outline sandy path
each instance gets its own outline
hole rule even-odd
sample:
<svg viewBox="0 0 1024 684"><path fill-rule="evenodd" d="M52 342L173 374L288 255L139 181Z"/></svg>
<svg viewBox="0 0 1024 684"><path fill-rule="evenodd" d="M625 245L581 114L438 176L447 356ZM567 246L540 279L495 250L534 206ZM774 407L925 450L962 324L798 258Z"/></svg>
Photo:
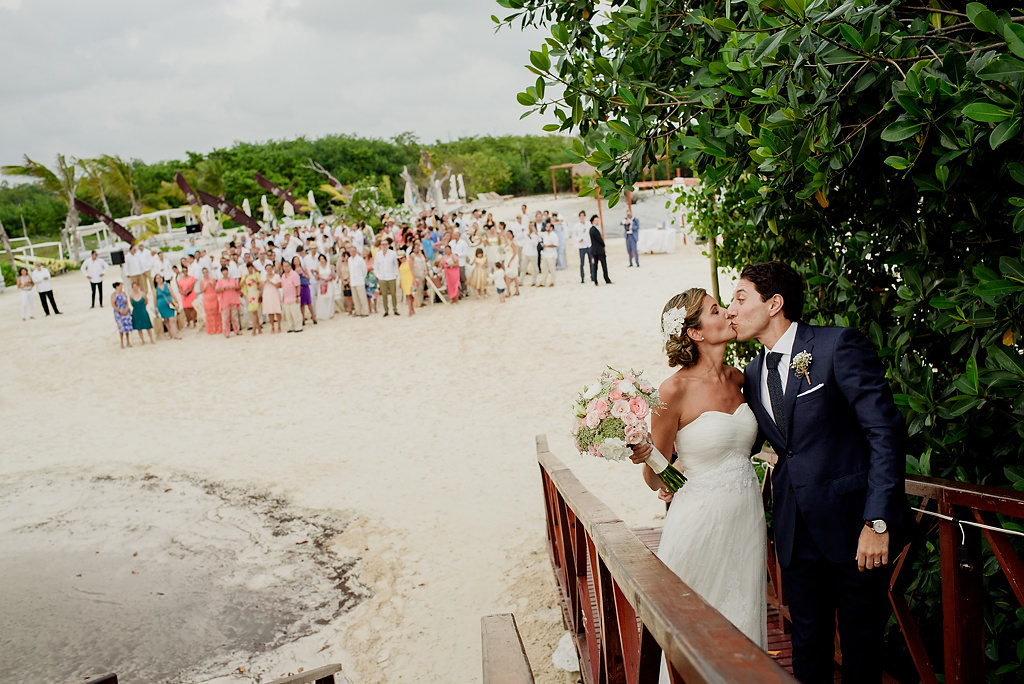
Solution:
<svg viewBox="0 0 1024 684"><path fill-rule="evenodd" d="M21 324L16 291L0 296L0 329L5 347L0 366L6 389L0 396L5 446L0 472L6 477L89 469L120 473L189 473L210 480L287 495L301 506L336 513L354 520L336 542L338 549L361 557L360 579L374 594L344 620L340 637L305 667L341 659L353 683L479 681L480 673L479 618L491 612L515 611L540 682L574 681L569 675L551 671L550 653L562 630L544 543L542 500L535 458L534 435L546 432L552 449L617 512L638 525L658 519L660 504L626 465L580 459L570 445L568 406L582 383L595 379L605 364L646 369L656 381L667 376L658 326L662 304L681 288L709 283L707 263L697 247L680 245L674 255L644 256L642 269L627 269L623 241L610 240L609 261L613 287L579 285L574 252L555 289L528 287L502 307L495 298L424 309L413 318L333 319L299 334L226 339L188 333L185 341L119 350L110 309L88 310L88 286L78 273L55 279L55 294L66 315ZM564 213L592 205L573 198L564 203Z"/></svg>

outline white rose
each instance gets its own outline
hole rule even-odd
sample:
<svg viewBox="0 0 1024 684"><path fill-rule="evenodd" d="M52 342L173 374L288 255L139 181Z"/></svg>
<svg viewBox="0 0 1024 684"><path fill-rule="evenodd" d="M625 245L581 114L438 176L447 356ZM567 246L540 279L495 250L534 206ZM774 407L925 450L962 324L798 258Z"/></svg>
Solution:
<svg viewBox="0 0 1024 684"><path fill-rule="evenodd" d="M633 395L637 393L637 389L633 383L627 380L623 379L616 384L616 388L625 396L629 396Z"/></svg>
<svg viewBox="0 0 1024 684"><path fill-rule="evenodd" d="M597 396L601 391L601 383L596 383L589 385L585 386L582 397L586 400L592 399Z"/></svg>
<svg viewBox="0 0 1024 684"><path fill-rule="evenodd" d="M623 460L629 457L632 453L631 449L621 438L608 438L601 443L598 447L599 452L605 459L617 461Z"/></svg>

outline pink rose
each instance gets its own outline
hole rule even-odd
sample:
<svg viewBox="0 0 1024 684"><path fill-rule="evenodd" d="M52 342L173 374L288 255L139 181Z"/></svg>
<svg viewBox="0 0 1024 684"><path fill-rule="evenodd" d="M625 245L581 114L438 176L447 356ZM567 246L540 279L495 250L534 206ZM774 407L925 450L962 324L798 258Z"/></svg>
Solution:
<svg viewBox="0 0 1024 684"><path fill-rule="evenodd" d="M631 412L629 402L623 399L613 402L611 410L611 415L622 420Z"/></svg>
<svg viewBox="0 0 1024 684"><path fill-rule="evenodd" d="M625 374L623 377L631 383L635 383L635 378L633 375L629 374Z"/></svg>
<svg viewBox="0 0 1024 684"><path fill-rule="evenodd" d="M641 419L631 412L627 412L621 419L626 426L630 426L635 425L641 422Z"/></svg>
<svg viewBox="0 0 1024 684"><path fill-rule="evenodd" d="M626 443L631 445L643 443L647 437L647 433L646 426L642 423L638 423L635 425L626 425L625 432Z"/></svg>
<svg viewBox="0 0 1024 684"><path fill-rule="evenodd" d="M582 420L576 419L573 423L571 434L575 437L577 436L582 423Z"/></svg>
<svg viewBox="0 0 1024 684"><path fill-rule="evenodd" d="M617 389L613 389L609 394L609 398L613 401L619 400L623 398L622 392Z"/></svg>
<svg viewBox="0 0 1024 684"><path fill-rule="evenodd" d="M600 423L600 419L597 413L589 410L585 418L585 423L588 427L592 429L597 428Z"/></svg>
<svg viewBox="0 0 1024 684"><path fill-rule="evenodd" d="M591 399L588 403L586 407L587 413L592 412L595 410L596 404L597 399Z"/></svg>
<svg viewBox="0 0 1024 684"><path fill-rule="evenodd" d="M603 398L598 398L595 403L595 411L598 415L600 419L608 418L609 413L609 408L608 401Z"/></svg>
<svg viewBox="0 0 1024 684"><path fill-rule="evenodd" d="M648 381L642 381L639 385L640 390L645 393L649 393L653 390L653 386Z"/></svg>
<svg viewBox="0 0 1024 684"><path fill-rule="evenodd" d="M649 406L643 398L634 396L629 401L629 406L632 413L639 419L645 419L649 414Z"/></svg>
<svg viewBox="0 0 1024 684"><path fill-rule="evenodd" d="M600 455L597 445L591 445L588 450L591 455L597 457L601 456Z"/></svg>

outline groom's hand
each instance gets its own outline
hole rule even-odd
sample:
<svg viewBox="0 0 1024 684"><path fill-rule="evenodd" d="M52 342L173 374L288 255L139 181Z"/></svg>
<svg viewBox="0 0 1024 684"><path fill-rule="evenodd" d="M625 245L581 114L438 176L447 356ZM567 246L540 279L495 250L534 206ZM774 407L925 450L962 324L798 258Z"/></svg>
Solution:
<svg viewBox="0 0 1024 684"><path fill-rule="evenodd" d="M865 526L862 529L859 540L856 559L859 571L876 569L888 564L889 532L880 534Z"/></svg>

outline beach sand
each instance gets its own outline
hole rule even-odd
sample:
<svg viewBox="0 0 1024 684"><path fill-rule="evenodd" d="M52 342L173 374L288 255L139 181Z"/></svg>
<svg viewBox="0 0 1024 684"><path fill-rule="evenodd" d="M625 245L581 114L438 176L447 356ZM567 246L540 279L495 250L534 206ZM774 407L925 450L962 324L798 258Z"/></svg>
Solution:
<svg viewBox="0 0 1024 684"><path fill-rule="evenodd" d="M496 296L419 309L415 317L334 318L297 334L225 339L187 331L184 338L120 350L110 309L88 309L89 286L78 272L55 278L55 293L62 315L20 322L18 292L10 289L0 299L0 322L4 453L0 473L6 481L30 482L66 475L189 477L287 498L296 505L348 521L331 545L339 557L358 557L355 574L370 595L312 641L274 653L261 668L270 675L339 661L352 684L396 682L480 681L480 617L497 612L515 613L538 682L575 682L577 675L554 670L550 656L564 630L545 544L542 495L535 455L535 435L546 434L551 448L607 504L633 525L660 524L664 505L644 486L638 467L580 457L571 445L569 406L583 384L595 380L606 365L644 370L658 382L671 374L661 349L660 312L667 298L689 286L709 286L710 272L700 247L679 241L674 255L641 255L641 268L627 268L624 241L611 238L608 245L611 286L580 285L574 248L555 288L522 287L522 294L499 306ZM527 198L530 208L551 208L574 217L578 207L595 212L592 200ZM664 213L662 195L636 205L641 221ZM497 219L509 219L523 200L514 199L494 211ZM625 206L604 211L610 236ZM253 669L244 674L217 673L220 681L251 681ZM40 486L39 501L61 496Z"/></svg>

